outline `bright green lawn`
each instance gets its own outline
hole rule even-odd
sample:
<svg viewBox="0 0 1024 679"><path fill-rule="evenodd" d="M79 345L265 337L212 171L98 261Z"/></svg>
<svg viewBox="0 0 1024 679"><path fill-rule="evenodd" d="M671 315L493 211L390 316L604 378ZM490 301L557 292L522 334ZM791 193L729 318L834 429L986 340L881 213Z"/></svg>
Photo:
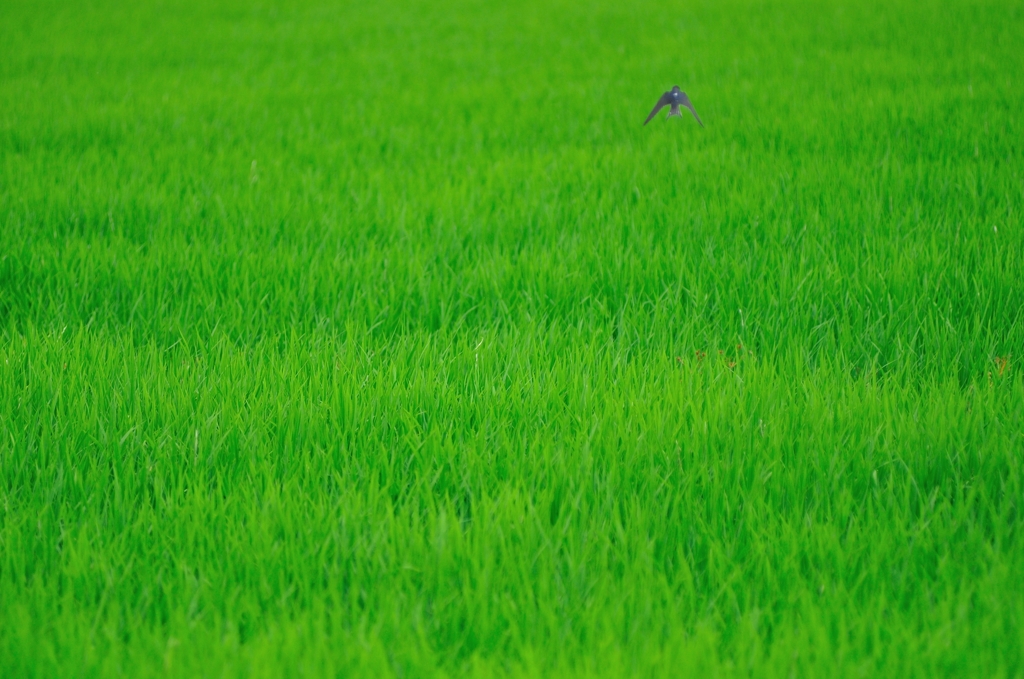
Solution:
<svg viewBox="0 0 1024 679"><path fill-rule="evenodd" d="M0 676L488 676L492 675L846 677L1024 676L1024 9L1018 1L717 2L368 2L0 2ZM707 128L688 118L641 124L659 94L676 83L690 94Z"/></svg>

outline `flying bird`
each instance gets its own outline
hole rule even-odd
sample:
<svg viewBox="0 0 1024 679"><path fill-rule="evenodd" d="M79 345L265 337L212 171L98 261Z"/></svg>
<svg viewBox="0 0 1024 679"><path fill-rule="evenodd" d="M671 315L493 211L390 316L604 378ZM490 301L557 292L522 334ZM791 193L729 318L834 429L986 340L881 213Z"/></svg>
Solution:
<svg viewBox="0 0 1024 679"><path fill-rule="evenodd" d="M672 90L666 92L662 95L645 121L644 125L651 121L662 108L667 105L671 106L668 117L681 117L680 106L684 106L689 109L702 128L703 124L686 93L682 91L678 86L673 86Z"/></svg>

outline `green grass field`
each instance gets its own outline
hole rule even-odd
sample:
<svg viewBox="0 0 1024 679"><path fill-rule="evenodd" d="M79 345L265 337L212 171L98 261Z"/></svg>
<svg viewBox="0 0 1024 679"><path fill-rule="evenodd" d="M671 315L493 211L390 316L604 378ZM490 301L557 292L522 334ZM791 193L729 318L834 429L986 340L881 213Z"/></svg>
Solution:
<svg viewBox="0 0 1024 679"><path fill-rule="evenodd" d="M4 2L0 4L0 676L145 676L1024 677L1024 7L1010 0L686 2L373 2ZM642 122L661 93L679 83L703 117Z"/></svg>

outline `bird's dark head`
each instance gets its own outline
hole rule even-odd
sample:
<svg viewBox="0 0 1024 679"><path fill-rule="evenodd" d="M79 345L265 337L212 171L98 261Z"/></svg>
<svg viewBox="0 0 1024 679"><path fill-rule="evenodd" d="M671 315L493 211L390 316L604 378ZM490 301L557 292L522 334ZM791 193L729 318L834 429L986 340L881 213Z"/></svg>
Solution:
<svg viewBox="0 0 1024 679"><path fill-rule="evenodd" d="M678 85L674 85L671 91L673 93L679 93L681 90L679 86Z"/></svg>

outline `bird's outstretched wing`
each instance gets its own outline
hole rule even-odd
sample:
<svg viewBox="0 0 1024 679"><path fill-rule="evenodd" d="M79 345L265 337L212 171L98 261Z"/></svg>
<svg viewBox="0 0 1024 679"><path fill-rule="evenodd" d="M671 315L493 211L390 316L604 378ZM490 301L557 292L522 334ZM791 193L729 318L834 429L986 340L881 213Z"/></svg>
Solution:
<svg viewBox="0 0 1024 679"><path fill-rule="evenodd" d="M659 99L655 106L643 124L645 125L650 122L663 107L671 103L670 92L665 92Z"/></svg>
<svg viewBox="0 0 1024 679"><path fill-rule="evenodd" d="M682 99L681 104L687 107L691 112L701 127L704 127L701 120L688 97L685 93L682 93Z"/></svg>

